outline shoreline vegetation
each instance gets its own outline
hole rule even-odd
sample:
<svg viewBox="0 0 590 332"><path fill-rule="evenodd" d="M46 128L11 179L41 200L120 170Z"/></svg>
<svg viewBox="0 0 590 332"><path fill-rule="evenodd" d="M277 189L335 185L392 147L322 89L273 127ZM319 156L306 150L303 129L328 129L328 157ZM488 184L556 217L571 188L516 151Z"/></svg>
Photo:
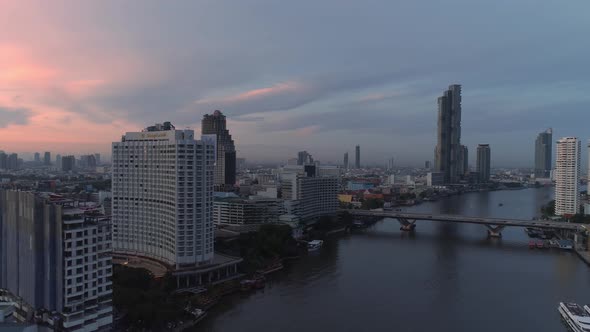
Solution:
<svg viewBox="0 0 590 332"><path fill-rule="evenodd" d="M263 224L258 231L241 234L235 239L216 242L216 252L243 258L243 262L238 267L242 277L206 287L196 294L175 292L175 281L169 274L158 280L147 270L119 265L115 265L113 272L113 297L116 310L115 329L126 331L181 331L196 325L204 316L204 311L210 309L226 296L241 291L245 292L263 288L266 280L266 276L283 269L288 262L299 258L307 252L307 239L323 239L333 234L348 230L352 224L352 216L345 211L336 217L325 216L320 218L315 224L309 226L301 239L294 239L291 226L282 224ZM193 314L194 310L202 312L199 316Z"/></svg>

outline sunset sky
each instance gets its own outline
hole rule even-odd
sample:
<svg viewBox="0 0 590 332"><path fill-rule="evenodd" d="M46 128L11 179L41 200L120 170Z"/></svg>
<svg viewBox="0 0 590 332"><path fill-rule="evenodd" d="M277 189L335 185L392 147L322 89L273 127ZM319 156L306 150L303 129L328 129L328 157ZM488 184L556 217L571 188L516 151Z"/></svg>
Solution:
<svg viewBox="0 0 590 332"><path fill-rule="evenodd" d="M384 163L393 155L398 165L417 165L434 157L437 106L436 99L449 84L463 84L463 143L468 146L473 164L477 143L491 144L493 166L532 166L535 135L549 126L554 128L554 137L577 136L585 143L590 137L590 0L480 0L363 0L279 1L275 0L199 1L102 0L98 1L24 0L0 0L0 150L22 153L26 157L37 150L63 154L98 152L109 155L110 143L127 131L136 131L156 122L171 121L179 128L189 127L199 131L202 115L218 109L225 113L240 156L259 161L281 161L294 156L299 149L311 152L317 160L340 162L343 152L354 153L354 146L360 143L363 161Z"/></svg>

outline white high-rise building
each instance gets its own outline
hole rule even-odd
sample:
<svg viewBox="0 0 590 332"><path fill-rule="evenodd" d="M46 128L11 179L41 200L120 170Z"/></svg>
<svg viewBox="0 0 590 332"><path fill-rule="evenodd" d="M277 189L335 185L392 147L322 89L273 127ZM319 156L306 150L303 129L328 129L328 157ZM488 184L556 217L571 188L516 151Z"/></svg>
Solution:
<svg viewBox="0 0 590 332"><path fill-rule="evenodd" d="M575 137L564 137L557 141L557 151L555 177L556 182L555 193L555 214L560 216L567 215L573 215L579 213L580 202L579 193L580 170L581 166L580 160L581 148L581 142Z"/></svg>
<svg viewBox="0 0 590 332"><path fill-rule="evenodd" d="M303 221L316 219L322 216L331 216L336 214L338 207L338 178L331 176L314 176L310 174L303 174L294 172L283 174L281 182L282 190L282 198L286 201L285 206L289 214L293 214Z"/></svg>
<svg viewBox="0 0 590 332"><path fill-rule="evenodd" d="M176 130L172 124L168 122L149 127L141 132L127 132L120 141L112 144L112 166L113 170L112 191L113 246L116 253L131 256L138 256L156 260L173 269L190 268L210 263L214 257L213 220L212 215L213 193L213 170L215 159L214 145L195 140L194 130Z"/></svg>

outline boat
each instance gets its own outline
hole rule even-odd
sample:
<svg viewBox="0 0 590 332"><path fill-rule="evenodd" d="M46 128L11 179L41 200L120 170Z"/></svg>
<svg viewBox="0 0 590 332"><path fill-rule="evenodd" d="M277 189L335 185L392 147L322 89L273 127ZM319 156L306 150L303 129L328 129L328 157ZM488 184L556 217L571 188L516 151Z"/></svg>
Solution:
<svg viewBox="0 0 590 332"><path fill-rule="evenodd" d="M502 207L503 205L503 203L499 203L498 206Z"/></svg>
<svg viewBox="0 0 590 332"><path fill-rule="evenodd" d="M309 241L308 244L307 249L308 247L308 251L314 251L318 250L322 247L323 243L323 241L321 240L311 240L313 241Z"/></svg>
<svg viewBox="0 0 590 332"><path fill-rule="evenodd" d="M590 332L590 312L586 309L575 303L566 303L560 302L558 309L563 319L573 332Z"/></svg>
<svg viewBox="0 0 590 332"><path fill-rule="evenodd" d="M352 225L352 228L357 229L361 229L366 227L365 223L363 221L359 220L355 220Z"/></svg>
<svg viewBox="0 0 590 332"><path fill-rule="evenodd" d="M536 243L536 247L540 249L544 248L544 241L540 240L539 239Z"/></svg>
<svg viewBox="0 0 590 332"><path fill-rule="evenodd" d="M560 249L571 250L573 249L573 245L572 241L568 240L560 240L558 241L559 247Z"/></svg>
<svg viewBox="0 0 590 332"><path fill-rule="evenodd" d="M265 279L263 275L256 275L251 279L246 279L241 281L240 284L240 289L243 291L249 291L255 289L263 289L265 286Z"/></svg>
<svg viewBox="0 0 590 332"><path fill-rule="evenodd" d="M278 271L284 268L284 266L281 260L279 259L277 260L276 260L271 264L266 267L267 268L256 270L257 274L264 275L274 272Z"/></svg>
<svg viewBox="0 0 590 332"><path fill-rule="evenodd" d="M529 247L530 249L534 249L536 246L536 244L534 240L530 240L529 243Z"/></svg>
<svg viewBox="0 0 590 332"><path fill-rule="evenodd" d="M586 305L585 304L584 308L590 315L590 306Z"/></svg>

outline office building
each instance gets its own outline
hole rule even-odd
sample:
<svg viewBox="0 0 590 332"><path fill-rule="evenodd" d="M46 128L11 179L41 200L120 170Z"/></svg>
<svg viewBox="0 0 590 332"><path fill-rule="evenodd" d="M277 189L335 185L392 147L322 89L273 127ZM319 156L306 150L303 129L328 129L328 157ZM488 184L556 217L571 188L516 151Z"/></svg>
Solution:
<svg viewBox="0 0 590 332"><path fill-rule="evenodd" d="M20 321L30 321L35 316L54 331L103 331L110 330L112 323L112 265L110 231L110 221L94 203L82 202L57 195L0 189L0 288L7 290L16 304L16 310L13 315Z"/></svg>
<svg viewBox="0 0 590 332"><path fill-rule="evenodd" d="M489 144L479 144L477 148L477 170L479 182L485 183L490 181L491 159L491 153L490 149Z"/></svg>
<svg viewBox="0 0 590 332"><path fill-rule="evenodd" d="M19 168L19 159L17 154L15 153L11 153L7 158L7 169L10 170L18 170Z"/></svg>
<svg viewBox="0 0 590 332"><path fill-rule="evenodd" d="M236 158L236 166L237 170L245 170L247 166L246 165L246 159L244 158Z"/></svg>
<svg viewBox="0 0 590 332"><path fill-rule="evenodd" d="M283 212L283 207L282 200L262 197L252 197L248 199L231 198L215 198L213 205L213 220L216 225L230 225L261 224L279 222L279 217Z"/></svg>
<svg viewBox="0 0 590 332"><path fill-rule="evenodd" d="M430 161L425 161L425 165L424 168L428 170L430 169L431 165Z"/></svg>
<svg viewBox="0 0 590 332"><path fill-rule="evenodd" d="M579 190L579 186L581 162L581 142L575 137L565 137L557 141L556 167L555 172L555 214L561 216L570 216L579 213L580 203Z"/></svg>
<svg viewBox="0 0 590 332"><path fill-rule="evenodd" d="M57 154L56 157L56 167L57 169L61 169L62 156L59 154Z"/></svg>
<svg viewBox="0 0 590 332"><path fill-rule="evenodd" d="M306 151L299 151L297 157L297 165L303 165L314 164L314 160L311 154L310 154Z"/></svg>
<svg viewBox="0 0 590 332"><path fill-rule="evenodd" d="M213 239L212 202L215 153L213 144L195 140L193 130L177 130L170 122L149 127L141 132L126 132L121 141L112 144L112 191L113 245L117 255L140 256L161 262L171 269L189 268L208 263L213 259Z"/></svg>
<svg viewBox="0 0 590 332"><path fill-rule="evenodd" d="M358 144L355 149L355 167L356 169L360 169L361 168L360 155L360 147Z"/></svg>
<svg viewBox="0 0 590 332"><path fill-rule="evenodd" d="M535 142L535 164L534 171L535 177L540 178L549 178L552 168L552 129L550 128L545 131L541 133L539 133Z"/></svg>
<svg viewBox="0 0 590 332"><path fill-rule="evenodd" d="M393 157L389 159L388 162L387 170L391 170L390 171L394 169L394 159Z"/></svg>
<svg viewBox="0 0 590 332"><path fill-rule="evenodd" d="M100 165L101 165L101 154L99 153L95 153L94 156L95 161L97 166Z"/></svg>
<svg viewBox="0 0 590 332"><path fill-rule="evenodd" d="M465 145L461 145L459 152L460 153L458 167L458 176L460 179L464 179L469 172L468 161L468 149Z"/></svg>
<svg viewBox="0 0 590 332"><path fill-rule="evenodd" d="M72 155L68 155L70 156L63 156L61 160L61 169L63 172L67 172L74 171L75 169L75 157Z"/></svg>
<svg viewBox="0 0 590 332"><path fill-rule="evenodd" d="M347 151L344 155L343 164L344 169L347 170L349 169L349 156Z"/></svg>
<svg viewBox="0 0 590 332"><path fill-rule="evenodd" d="M297 216L300 221L305 221L316 220L322 216L328 215L329 216L335 215L339 205L338 200L338 178L333 176L315 176L308 172L294 172L281 175L281 185L282 197L285 201L285 206L287 213Z"/></svg>
<svg viewBox="0 0 590 332"><path fill-rule="evenodd" d="M44 155L43 164L47 166L51 165L51 153L49 152L45 152Z"/></svg>
<svg viewBox="0 0 590 332"><path fill-rule="evenodd" d="M91 170L95 170L97 165L97 162L96 157L93 153L89 155L84 155L80 156L79 163L79 167L84 169Z"/></svg>
<svg viewBox="0 0 590 332"><path fill-rule="evenodd" d="M436 186L442 186L444 183L444 173L440 172L430 172L428 173L427 174L427 186L431 187Z"/></svg>
<svg viewBox="0 0 590 332"><path fill-rule="evenodd" d="M7 170L8 168L8 156L4 151L0 151L0 170Z"/></svg>
<svg viewBox="0 0 590 332"><path fill-rule="evenodd" d="M234 142L226 126L226 118L221 111L217 110L211 115L207 114L203 116L202 125L202 135L215 135L216 145L216 157L214 176L214 184L218 190L231 190L236 182L236 152Z"/></svg>
<svg viewBox="0 0 590 332"><path fill-rule="evenodd" d="M459 170L461 166L461 85L451 85L438 100L438 119L437 142L435 150L435 171L444 173L444 179L445 183L456 183L460 178Z"/></svg>
<svg viewBox="0 0 590 332"><path fill-rule="evenodd" d="M34 155L34 162L39 163L41 163L40 154L41 153L37 152Z"/></svg>

